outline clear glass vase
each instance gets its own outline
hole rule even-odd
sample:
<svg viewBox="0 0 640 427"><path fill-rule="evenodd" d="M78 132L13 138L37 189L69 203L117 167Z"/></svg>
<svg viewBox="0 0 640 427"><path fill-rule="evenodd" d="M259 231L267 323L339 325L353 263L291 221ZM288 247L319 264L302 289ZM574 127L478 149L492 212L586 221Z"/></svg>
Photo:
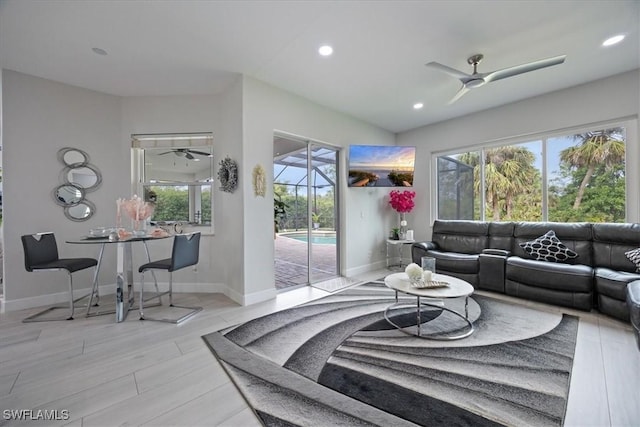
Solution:
<svg viewBox="0 0 640 427"><path fill-rule="evenodd" d="M399 216L400 216L399 229L399 238L400 240L404 240L406 239L407 229L407 222L405 218L405 213L400 213Z"/></svg>

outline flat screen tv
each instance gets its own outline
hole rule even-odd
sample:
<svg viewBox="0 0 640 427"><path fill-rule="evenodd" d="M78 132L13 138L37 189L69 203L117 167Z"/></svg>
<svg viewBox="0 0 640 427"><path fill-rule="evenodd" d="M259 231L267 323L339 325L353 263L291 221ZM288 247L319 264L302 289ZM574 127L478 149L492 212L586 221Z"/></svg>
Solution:
<svg viewBox="0 0 640 427"><path fill-rule="evenodd" d="M413 180L416 148L411 146L387 146L365 145L350 145L348 163L348 187L413 187Z"/></svg>

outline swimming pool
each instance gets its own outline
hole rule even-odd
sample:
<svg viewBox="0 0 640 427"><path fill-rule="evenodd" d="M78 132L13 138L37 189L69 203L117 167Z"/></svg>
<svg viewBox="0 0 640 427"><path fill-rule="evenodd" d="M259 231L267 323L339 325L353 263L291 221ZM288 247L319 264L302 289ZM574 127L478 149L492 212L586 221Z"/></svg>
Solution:
<svg viewBox="0 0 640 427"><path fill-rule="evenodd" d="M336 234L314 234L310 237L312 238L311 243L314 244L331 244L336 245ZM304 242L308 242L308 235L305 233L293 233L287 234L282 236L286 237Z"/></svg>

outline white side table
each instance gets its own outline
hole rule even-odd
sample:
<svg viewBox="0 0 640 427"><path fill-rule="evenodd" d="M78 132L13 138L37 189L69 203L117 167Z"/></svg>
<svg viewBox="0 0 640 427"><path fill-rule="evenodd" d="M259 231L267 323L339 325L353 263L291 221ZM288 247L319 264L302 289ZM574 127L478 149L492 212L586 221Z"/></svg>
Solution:
<svg viewBox="0 0 640 427"><path fill-rule="evenodd" d="M387 269L392 270L402 270L408 263L403 264L403 249L405 245L409 245L413 244L416 240L400 240L386 239L386 265ZM395 262L396 257L398 261L396 264Z"/></svg>

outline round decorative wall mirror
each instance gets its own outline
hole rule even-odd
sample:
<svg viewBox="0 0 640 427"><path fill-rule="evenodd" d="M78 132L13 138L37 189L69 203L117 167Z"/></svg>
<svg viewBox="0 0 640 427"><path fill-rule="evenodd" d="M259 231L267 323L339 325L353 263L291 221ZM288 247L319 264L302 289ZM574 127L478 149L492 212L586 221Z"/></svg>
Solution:
<svg viewBox="0 0 640 427"><path fill-rule="evenodd" d="M85 193L85 189L77 185L69 183L70 184L63 184L59 186L54 189L54 199L56 203L62 206L73 206L78 204L84 199Z"/></svg>
<svg viewBox="0 0 640 427"><path fill-rule="evenodd" d="M58 156L60 161L66 165L72 167L80 167L85 165L89 163L90 159L88 154L82 150L74 148L66 147L58 151Z"/></svg>
<svg viewBox="0 0 640 427"><path fill-rule="evenodd" d="M64 213L67 218L73 221L83 221L87 220L94 215L96 209L94 204L87 200L82 200L79 204L72 206L66 206L64 209Z"/></svg>
<svg viewBox="0 0 640 427"><path fill-rule="evenodd" d="M90 164L86 164L86 165L78 167L67 166L63 172L63 178L65 183L72 184L82 187L87 191L92 191L100 186L102 179L101 174L96 167Z"/></svg>
<svg viewBox="0 0 640 427"><path fill-rule="evenodd" d="M84 197L87 192L95 191L102 184L102 177L101 173L96 166L90 164L90 158L88 154L82 150L74 148L66 147L59 150L57 154L59 159L65 166L61 174L61 178L64 183L54 188L53 193L54 201L59 205L64 207L64 213L67 218L73 221L85 221L92 217L96 211L96 206Z"/></svg>

